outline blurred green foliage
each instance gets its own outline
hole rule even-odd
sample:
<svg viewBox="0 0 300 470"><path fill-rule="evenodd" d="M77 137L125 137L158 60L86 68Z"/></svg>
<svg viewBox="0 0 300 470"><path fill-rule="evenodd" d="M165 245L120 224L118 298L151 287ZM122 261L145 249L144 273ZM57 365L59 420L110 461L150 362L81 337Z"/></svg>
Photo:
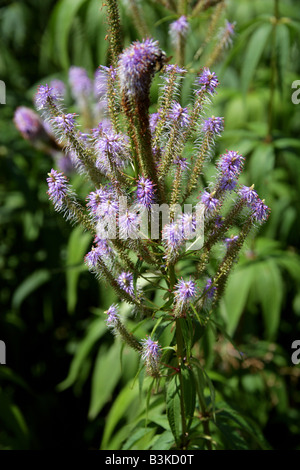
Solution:
<svg viewBox="0 0 300 470"><path fill-rule="evenodd" d="M84 269L82 260L91 240L77 228L73 229L53 210L47 199L45 178L53 162L20 137L12 122L14 109L20 105L32 106L33 91L38 83L52 77L65 78L70 64L85 66L91 75L100 64L107 64L107 51L105 9L98 0L27 0L23 1L2 1L0 9L0 77L7 85L7 105L0 107L0 225L1 235L0 258L1 283L0 290L0 339L5 341L7 349L7 366L0 366L0 449L85 448L124 449L167 448L172 438L168 425L161 417L163 404L159 399L150 401L147 418L139 407L139 395L146 393L150 378L132 383L139 366L136 355L111 337L104 325L103 312L115 299L113 292L101 285ZM299 368L291 363L291 344L300 335L299 189L300 179L299 142L300 108L291 101L293 80L300 79L300 13L296 2L277 0L229 0L223 16L236 23L236 34L233 46L214 67L221 83L213 108L214 114L225 117L225 131L218 145L219 154L229 147L246 155L245 185L254 184L272 210L268 223L250 241L228 283L226 293L215 320L225 334L216 336L213 331L204 341L205 357L201 358L209 371L205 381L207 399L213 395L218 409L214 439L222 437L225 448L245 448L245 439L251 449L257 447L255 432L236 416L236 410L247 416L261 429L268 446L274 449L300 449ZM172 54L167 25L177 17L172 11L153 0L142 1L140 19L131 8L134 2L120 2L125 45L147 33L158 39L168 55ZM192 72L196 73L209 57L200 51L208 30L210 10L191 20L192 30L186 46L186 59ZM142 337L149 331L146 321L135 334ZM149 425L142 430L136 425L147 420ZM187 86L181 99L187 100L190 92ZM236 434L229 427L230 421L236 423ZM241 351L245 358L241 361L236 351Z"/></svg>

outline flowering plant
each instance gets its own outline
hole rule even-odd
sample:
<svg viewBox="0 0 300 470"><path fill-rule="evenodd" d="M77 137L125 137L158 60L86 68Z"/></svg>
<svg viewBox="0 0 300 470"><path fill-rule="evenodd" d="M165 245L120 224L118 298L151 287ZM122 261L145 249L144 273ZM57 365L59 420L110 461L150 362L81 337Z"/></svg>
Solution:
<svg viewBox="0 0 300 470"><path fill-rule="evenodd" d="M79 130L77 115L64 109L62 98L63 91L57 84L41 85L35 97L36 108L42 112L44 120L58 147L65 149L73 167L90 185L85 201L81 201L64 172L52 168L48 175L48 194L56 210L61 212L73 223L78 223L93 235L93 245L85 257L86 266L99 279L112 287L119 299L131 306L130 316L137 324L147 321L149 326L148 336L141 338L127 327L127 318L122 317L119 303L113 303L104 314L109 329L140 356L140 380L151 380L146 401L149 405L152 392L164 395L164 412L170 427L156 436L155 446L163 448L191 449L212 448L219 445L212 437L209 423L221 425L216 416L213 387L205 368L200 345L208 330L220 328L215 315L229 275L235 264L247 236L268 217L269 209L253 188L241 185L239 179L245 159L235 148L214 159L215 142L224 129L223 118L205 114L220 84L216 74L206 65L195 78L191 101L186 107L181 104L182 87L188 71L184 66L183 44L190 27L184 14L169 26L178 61L172 65L156 39L148 38L133 43L122 50L117 2L108 0L108 8L110 29L111 63L109 67L100 66L95 77L96 90L100 99L102 118L96 128L84 133ZM71 68L70 82L81 113L86 113L87 97L91 91L91 83L80 68ZM161 83L156 112L149 113L151 84L155 74L160 74ZM218 48L228 44L234 27L228 23ZM215 173L209 183L206 177L206 169L215 159ZM208 385L209 396L203 392ZM40 129L35 120L36 134Z"/></svg>

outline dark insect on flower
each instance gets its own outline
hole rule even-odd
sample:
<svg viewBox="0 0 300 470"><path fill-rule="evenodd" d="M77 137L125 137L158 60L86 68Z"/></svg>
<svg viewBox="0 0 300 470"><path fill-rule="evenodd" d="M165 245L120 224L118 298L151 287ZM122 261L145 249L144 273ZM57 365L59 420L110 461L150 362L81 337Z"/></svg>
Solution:
<svg viewBox="0 0 300 470"><path fill-rule="evenodd" d="M160 51L160 52L156 54L156 60L154 70L155 68L155 73L160 72L165 65L172 59L172 56L171 56L167 58L165 53L162 51Z"/></svg>

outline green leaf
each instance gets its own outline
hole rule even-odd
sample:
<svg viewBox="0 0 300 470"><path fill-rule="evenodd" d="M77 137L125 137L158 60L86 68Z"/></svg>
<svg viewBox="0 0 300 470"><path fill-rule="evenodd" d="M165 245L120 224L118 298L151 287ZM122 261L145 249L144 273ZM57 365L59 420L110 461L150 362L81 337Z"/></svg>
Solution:
<svg viewBox="0 0 300 470"><path fill-rule="evenodd" d="M29 431L27 425L23 416L20 410L17 405L12 402L10 398L5 392L0 390L0 412L1 432L3 429L7 432L12 436L11 443L12 441L12 447L16 450L28 449L29 443Z"/></svg>
<svg viewBox="0 0 300 470"><path fill-rule="evenodd" d="M264 23L257 28L251 37L248 44L243 63L243 67L241 77L242 85L242 89L244 93L246 93L253 78L255 71L272 30L272 26L271 23Z"/></svg>
<svg viewBox="0 0 300 470"><path fill-rule="evenodd" d="M176 374L168 383L166 386L166 403L167 415L170 426L172 432L176 442L178 442L180 438L181 422L180 392L179 378Z"/></svg>
<svg viewBox="0 0 300 470"><path fill-rule="evenodd" d="M48 32L54 39L54 50L60 63L63 67L67 69L70 65L68 51L68 43L71 27L73 23L77 13L80 8L87 0L60 0L56 5L53 13L51 18L50 29Z"/></svg>
<svg viewBox="0 0 300 470"><path fill-rule="evenodd" d="M12 307L18 310L24 300L37 289L43 284L50 280L50 271L43 269L34 272L25 279L19 286L14 293L12 300Z"/></svg>
<svg viewBox="0 0 300 470"><path fill-rule="evenodd" d="M86 269L83 263L84 255L86 254L87 250L92 238L91 234L83 231L83 230L80 226L76 226L70 235L68 242L67 251L67 257L66 264L71 267L66 270L67 298L67 307L69 313L74 313L77 301L77 288L79 277L81 272Z"/></svg>
<svg viewBox="0 0 300 470"><path fill-rule="evenodd" d="M194 375L191 369L185 367L181 369L181 373L183 386L183 394L184 402L186 417L188 419L193 417L195 408L196 400L196 391L195 380Z"/></svg>
<svg viewBox="0 0 300 470"><path fill-rule="evenodd" d="M155 433L156 429L154 428L151 429L143 427L144 428L139 428L131 434L129 438L127 440L122 448L122 450L130 450L128 449L137 450L147 450L151 441L152 438Z"/></svg>
<svg viewBox="0 0 300 470"><path fill-rule="evenodd" d="M258 300L259 300L262 306L262 311L267 339L271 341L274 340L279 327L281 308L283 297L283 283L280 271L275 261L270 259L257 265L256 266L256 272L255 283Z"/></svg>
<svg viewBox="0 0 300 470"><path fill-rule="evenodd" d="M279 84L281 91L283 90L284 80L288 66L289 59L290 55L290 41L289 30L286 24L278 24L276 27L276 46L278 61L277 66L278 70Z"/></svg>
<svg viewBox="0 0 300 470"><path fill-rule="evenodd" d="M96 359L92 378L91 391L91 400L88 415L90 419L94 419L111 397L114 389L121 375L121 369L119 360L120 348L120 342L115 341L113 345L108 350L106 345L103 345L100 349Z"/></svg>
<svg viewBox="0 0 300 470"><path fill-rule="evenodd" d="M253 264L246 267L242 267L238 269L230 275L226 288L224 297L220 304L221 311L226 320L227 326L227 331L229 335L233 335L245 307L249 293L255 274L256 267Z"/></svg>
<svg viewBox="0 0 300 470"><path fill-rule="evenodd" d="M62 382L58 386L58 390L64 390L74 384L74 383L79 375L80 371L90 352L92 348L99 339L106 333L107 329L105 324L102 318L98 318L91 323L85 336L78 346L73 359L71 363L69 372L67 378Z"/></svg>
<svg viewBox="0 0 300 470"><path fill-rule="evenodd" d="M100 450L108 450L110 449L109 445L111 440L111 437L115 428L119 421L123 418L128 408L133 401L137 401L139 393L138 383L136 382L132 385L131 381L120 393L116 399L107 417L106 422L104 429Z"/></svg>
<svg viewBox="0 0 300 470"><path fill-rule="evenodd" d="M258 426L248 418L247 419L240 413L234 409L230 407L227 403L220 402L218 408L216 415L216 425L224 429L224 423L227 427L229 424L232 430L234 427L241 430L249 436L259 445L261 449L268 450L269 446L262 434L262 433ZM236 436L234 433L233 445L244 445L240 440L236 440ZM226 432L228 433L230 429L226 428ZM232 433L226 435L230 435L233 436ZM241 436L240 432L238 436ZM232 447L235 449L238 447Z"/></svg>
<svg viewBox="0 0 300 470"><path fill-rule="evenodd" d="M153 450L169 450L171 447L174 441L174 439L173 435L170 431L166 431L157 437L156 435L156 439L154 443L151 448Z"/></svg>

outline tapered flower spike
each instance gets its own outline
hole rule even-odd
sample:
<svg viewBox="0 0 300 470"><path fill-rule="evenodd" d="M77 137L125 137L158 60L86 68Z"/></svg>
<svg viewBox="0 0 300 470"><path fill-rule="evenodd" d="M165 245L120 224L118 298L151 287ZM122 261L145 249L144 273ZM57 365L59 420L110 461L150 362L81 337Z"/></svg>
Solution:
<svg viewBox="0 0 300 470"><path fill-rule="evenodd" d="M151 81L154 74L159 68L163 66L165 58L165 54L161 50L158 44L158 41L151 39L146 39L141 42L136 41L130 46L120 55L118 67L118 72L122 91L129 97L140 100L149 96L148 95Z"/></svg>
<svg viewBox="0 0 300 470"><path fill-rule="evenodd" d="M14 122L16 127L25 139L33 141L39 138L48 138L43 125L39 116L31 109L24 106L19 106L16 110L14 114Z"/></svg>
<svg viewBox="0 0 300 470"><path fill-rule="evenodd" d="M216 89L219 85L219 81L215 73L216 72L211 72L208 67L204 67L204 68L197 81L197 84L201 87L196 91L197 95L206 93L212 96L212 95L216 93Z"/></svg>
<svg viewBox="0 0 300 470"><path fill-rule="evenodd" d="M190 301L196 297L197 292L197 288L195 283L192 279L186 281L181 278L175 286L174 294L175 298L175 308L174 312L175 316L179 316L183 314Z"/></svg>
<svg viewBox="0 0 300 470"><path fill-rule="evenodd" d="M47 181L48 185L48 194L50 199L53 203L55 207L60 208L62 207L65 201L67 196L70 192L70 188L66 176L62 173L57 172L56 170L52 169L48 175Z"/></svg>
<svg viewBox="0 0 300 470"><path fill-rule="evenodd" d="M132 141L132 146L136 147L137 161L135 161L135 174L142 173L144 177L150 178L157 188L158 199L162 199L162 191L158 181L152 146L152 138L150 130L148 109L150 104L150 86L154 73L162 68L166 59L165 53L160 48L158 42L151 39L146 39L141 42L137 41L127 48L120 56L118 64L118 71L121 89L123 97L122 102L123 109L128 119Z"/></svg>
<svg viewBox="0 0 300 470"><path fill-rule="evenodd" d="M190 28L189 23L186 16L182 15L179 19L171 23L169 27L169 32L171 39L172 43L176 46L181 37L186 38Z"/></svg>
<svg viewBox="0 0 300 470"><path fill-rule="evenodd" d="M93 89L91 80L88 76L87 72L84 68L75 66L71 66L69 70L69 81L71 88L72 95L76 99L80 99L89 97Z"/></svg>
<svg viewBox="0 0 300 470"><path fill-rule="evenodd" d="M147 372L150 375L158 378L160 375L159 370L161 354L161 348L157 341L154 341L149 337L141 341L142 347L141 357L145 363Z"/></svg>
<svg viewBox="0 0 300 470"><path fill-rule="evenodd" d="M152 204L155 202L155 189L154 185L150 179L149 178L145 178L142 176L140 176L137 183L137 187L136 194L138 203L140 204L148 209L150 209Z"/></svg>
<svg viewBox="0 0 300 470"><path fill-rule="evenodd" d="M120 336L130 347L134 349L140 353L142 352L142 347L135 338L126 328L122 322L119 313L119 307L117 304L113 304L104 312L107 315L106 320L107 327L111 329L113 333Z"/></svg>
<svg viewBox="0 0 300 470"><path fill-rule="evenodd" d="M36 107L38 110L42 110L46 108L49 104L50 99L54 102L58 101L61 97L59 93L57 93L53 87L49 87L49 85L45 84L47 85L41 85L39 86L34 98Z"/></svg>

